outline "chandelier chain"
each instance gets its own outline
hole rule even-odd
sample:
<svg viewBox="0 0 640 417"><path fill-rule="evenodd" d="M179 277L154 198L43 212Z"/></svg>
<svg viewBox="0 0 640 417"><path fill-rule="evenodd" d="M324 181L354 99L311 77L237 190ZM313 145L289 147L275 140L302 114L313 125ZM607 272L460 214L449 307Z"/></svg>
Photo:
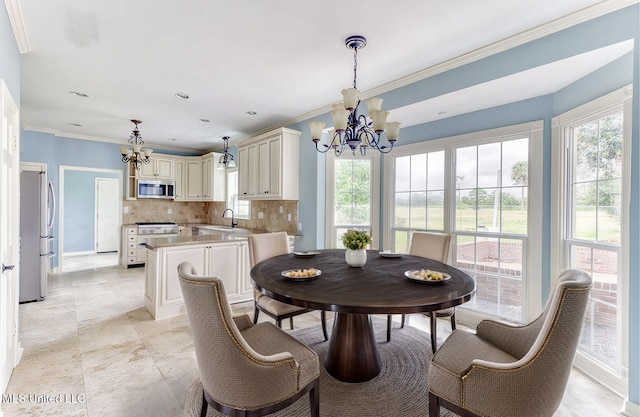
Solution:
<svg viewBox="0 0 640 417"><path fill-rule="evenodd" d="M357 76L357 58L358 48L357 46L353 48L354 50L354 69L353 88L357 88L356 82Z"/></svg>

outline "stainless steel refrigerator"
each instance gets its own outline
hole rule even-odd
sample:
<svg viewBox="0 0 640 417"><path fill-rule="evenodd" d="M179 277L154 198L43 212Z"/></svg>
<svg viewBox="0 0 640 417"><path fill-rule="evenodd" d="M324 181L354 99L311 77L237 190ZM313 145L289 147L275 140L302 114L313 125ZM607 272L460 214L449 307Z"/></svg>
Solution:
<svg viewBox="0 0 640 417"><path fill-rule="evenodd" d="M54 215L54 195L52 186L44 172L22 170L20 178L20 287L19 302L42 301L47 295L47 283L51 253L50 251L51 233Z"/></svg>

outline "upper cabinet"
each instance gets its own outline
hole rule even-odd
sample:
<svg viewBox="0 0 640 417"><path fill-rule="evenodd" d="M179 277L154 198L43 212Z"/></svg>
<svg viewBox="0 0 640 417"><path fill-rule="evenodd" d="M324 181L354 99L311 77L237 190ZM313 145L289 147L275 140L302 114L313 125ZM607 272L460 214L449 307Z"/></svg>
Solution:
<svg viewBox="0 0 640 417"><path fill-rule="evenodd" d="M143 164L139 172L128 164L126 169L127 181L127 199L136 199L136 178L171 180L175 180L175 201L226 201L226 178L224 169L217 169L217 162L221 154L212 152L201 156L152 155L149 164Z"/></svg>
<svg viewBox="0 0 640 417"><path fill-rule="evenodd" d="M226 190L225 185L226 181L224 169L217 169L217 162L221 154L212 152L204 155L198 158L187 158L184 162L184 169L183 174L185 181L184 197L183 201L226 201Z"/></svg>
<svg viewBox="0 0 640 417"><path fill-rule="evenodd" d="M170 156L166 156L159 154L152 154L150 157L150 162L147 164L142 164L139 174L139 178L155 179L174 180L175 178L175 158Z"/></svg>
<svg viewBox="0 0 640 417"><path fill-rule="evenodd" d="M238 147L239 183L238 195L240 199L299 200L299 143L301 132L284 128L282 128L259 136Z"/></svg>

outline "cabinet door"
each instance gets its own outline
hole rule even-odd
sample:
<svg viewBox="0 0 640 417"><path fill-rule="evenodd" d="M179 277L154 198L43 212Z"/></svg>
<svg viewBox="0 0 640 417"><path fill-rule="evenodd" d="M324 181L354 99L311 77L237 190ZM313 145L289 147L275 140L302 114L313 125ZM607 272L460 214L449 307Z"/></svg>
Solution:
<svg viewBox="0 0 640 417"><path fill-rule="evenodd" d="M159 179L175 180L174 169L174 159L170 158L160 157L155 157L155 176Z"/></svg>
<svg viewBox="0 0 640 417"><path fill-rule="evenodd" d="M280 191L281 181L280 177L281 173L281 163L285 163L281 159L281 141L279 137L269 140L269 176L268 174L269 182L269 196L280 196L281 192Z"/></svg>
<svg viewBox="0 0 640 417"><path fill-rule="evenodd" d="M240 282L239 275L240 271L241 245L234 243L229 244L217 244L211 245L210 250L211 269L208 275L218 277L223 281L225 289L229 302L233 302L237 301L241 294Z"/></svg>
<svg viewBox="0 0 640 417"><path fill-rule="evenodd" d="M264 141L266 142L262 142L258 145L259 163L258 161L259 166L258 191L259 196L265 196L270 194L271 179L270 176L271 171L270 150L270 145L269 141Z"/></svg>
<svg viewBox="0 0 640 417"><path fill-rule="evenodd" d="M254 298L253 287L252 281L250 277L250 264L249 257L248 242L245 241L240 243L240 252L239 267L240 267L238 275L240 280L240 288L242 299L241 301L251 300Z"/></svg>
<svg viewBox="0 0 640 417"><path fill-rule="evenodd" d="M249 148L238 148L238 196L240 197L248 195L249 169L248 154Z"/></svg>
<svg viewBox="0 0 640 417"><path fill-rule="evenodd" d="M184 161L180 160L176 160L175 165L175 187L174 192L176 201L181 201L185 199L185 177L184 173L185 167Z"/></svg>
<svg viewBox="0 0 640 417"><path fill-rule="evenodd" d="M162 267L162 277L159 298L159 307L175 304L179 304L183 303L183 298L178 275L177 268L180 263L187 261L194 265L199 275L208 275L208 268L209 264L208 255L208 247L203 245L167 248L163 250Z"/></svg>
<svg viewBox="0 0 640 417"><path fill-rule="evenodd" d="M202 175L201 183L202 191L202 199L206 201L213 201L213 160L211 157L201 161L202 171L201 169Z"/></svg>
<svg viewBox="0 0 640 417"><path fill-rule="evenodd" d="M142 163L138 175L141 178L155 178L155 157L151 157L149 163Z"/></svg>
<svg viewBox="0 0 640 417"><path fill-rule="evenodd" d="M200 200L202 197L202 164L199 159L195 161L186 161L186 200Z"/></svg>
<svg viewBox="0 0 640 417"><path fill-rule="evenodd" d="M257 145L250 145L250 146L238 149L238 158L239 174L238 194L239 198L247 198L256 196L258 188L258 149Z"/></svg>

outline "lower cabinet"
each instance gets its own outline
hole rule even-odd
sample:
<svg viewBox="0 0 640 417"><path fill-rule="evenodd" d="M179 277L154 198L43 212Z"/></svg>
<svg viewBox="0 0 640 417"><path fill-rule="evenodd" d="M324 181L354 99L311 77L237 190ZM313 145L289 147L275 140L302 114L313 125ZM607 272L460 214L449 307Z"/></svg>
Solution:
<svg viewBox="0 0 640 417"><path fill-rule="evenodd" d="M147 251L147 264L145 282L145 306L155 319L162 319L184 313L185 309L177 270L178 264L187 261L194 265L199 275L214 276L222 279L229 302L233 303L251 300L254 296L249 274L248 243L242 239L237 241L165 247Z"/></svg>

